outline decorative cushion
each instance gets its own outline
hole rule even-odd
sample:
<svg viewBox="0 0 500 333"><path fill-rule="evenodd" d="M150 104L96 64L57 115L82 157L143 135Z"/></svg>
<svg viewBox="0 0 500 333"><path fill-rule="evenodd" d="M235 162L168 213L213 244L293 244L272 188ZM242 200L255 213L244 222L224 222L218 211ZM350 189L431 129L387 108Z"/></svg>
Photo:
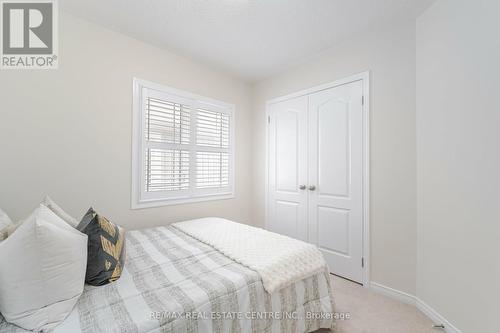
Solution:
<svg viewBox="0 0 500 333"><path fill-rule="evenodd" d="M124 264L125 256L125 233L124 229L110 222L105 217L98 215L91 207L77 227L78 230L88 235L88 254L86 275L85 280L88 284L96 286L104 285L117 280L121 275Z"/></svg>
<svg viewBox="0 0 500 333"><path fill-rule="evenodd" d="M52 329L65 319L72 310L83 291L87 257L87 236L81 233L61 219L44 205L40 205L7 239L0 243L0 310L6 321L28 330L41 331L47 331Z"/></svg>
<svg viewBox="0 0 500 333"><path fill-rule="evenodd" d="M63 220L65 221L70 225L76 228L78 224L78 221L67 213L48 196L47 195L41 203L50 209L58 216Z"/></svg>

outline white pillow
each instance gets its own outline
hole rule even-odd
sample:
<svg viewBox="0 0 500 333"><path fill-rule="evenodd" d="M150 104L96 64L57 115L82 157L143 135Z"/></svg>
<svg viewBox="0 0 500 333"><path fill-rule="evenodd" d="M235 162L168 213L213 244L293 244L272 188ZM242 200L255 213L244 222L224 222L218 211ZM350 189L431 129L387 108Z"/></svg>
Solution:
<svg viewBox="0 0 500 333"><path fill-rule="evenodd" d="M7 227L8 227L13 224L12 223L11 219L9 217L4 211L0 209L0 242L4 240L8 236Z"/></svg>
<svg viewBox="0 0 500 333"><path fill-rule="evenodd" d="M74 218L67 213L48 196L45 196L44 201L43 199L42 204L49 208L51 210L58 216L72 226L76 228L79 222Z"/></svg>
<svg viewBox="0 0 500 333"><path fill-rule="evenodd" d="M28 330L41 331L50 330L63 321L72 310L83 290L85 277L87 258L87 235L81 233L70 226L44 205L40 205L6 240L0 243L0 310L6 321Z"/></svg>

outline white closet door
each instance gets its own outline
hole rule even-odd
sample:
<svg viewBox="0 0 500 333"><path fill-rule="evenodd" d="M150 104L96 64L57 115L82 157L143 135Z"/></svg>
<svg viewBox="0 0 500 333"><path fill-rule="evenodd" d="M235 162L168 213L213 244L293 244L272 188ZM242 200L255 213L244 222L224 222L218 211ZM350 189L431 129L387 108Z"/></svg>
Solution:
<svg viewBox="0 0 500 333"><path fill-rule="evenodd" d="M363 89L362 81L356 81L309 95L309 180L308 184L309 202L309 241L317 245L323 253L332 272L357 282L362 282L362 246L363 178L363 133L362 100Z"/></svg>
<svg viewBox="0 0 500 333"><path fill-rule="evenodd" d="M270 105L269 144L269 164L268 219L268 227L271 231L307 241L307 191L303 185L307 185L307 114L308 100L305 96Z"/></svg>

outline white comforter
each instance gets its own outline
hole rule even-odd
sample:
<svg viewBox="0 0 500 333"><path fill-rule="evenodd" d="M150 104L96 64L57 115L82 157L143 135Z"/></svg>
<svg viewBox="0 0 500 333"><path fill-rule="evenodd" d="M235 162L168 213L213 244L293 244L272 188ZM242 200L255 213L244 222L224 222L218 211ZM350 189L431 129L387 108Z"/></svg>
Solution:
<svg viewBox="0 0 500 333"><path fill-rule="evenodd" d="M319 249L314 245L261 229L219 218L203 218L173 224L173 226L204 243L209 244L230 258L258 272L262 279L264 287L268 293L272 293L296 282L325 270L326 263Z"/></svg>

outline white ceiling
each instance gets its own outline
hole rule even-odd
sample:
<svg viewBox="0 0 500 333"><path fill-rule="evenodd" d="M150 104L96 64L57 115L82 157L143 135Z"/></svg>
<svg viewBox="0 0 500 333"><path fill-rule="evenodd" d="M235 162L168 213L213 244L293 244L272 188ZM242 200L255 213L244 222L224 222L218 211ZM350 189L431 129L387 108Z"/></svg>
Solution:
<svg viewBox="0 0 500 333"><path fill-rule="evenodd" d="M330 47L354 34L386 21L397 18L412 20L435 0L64 0L59 2L63 10L77 16L146 42L159 46L224 71L246 81L257 81L284 70L317 53Z"/></svg>

